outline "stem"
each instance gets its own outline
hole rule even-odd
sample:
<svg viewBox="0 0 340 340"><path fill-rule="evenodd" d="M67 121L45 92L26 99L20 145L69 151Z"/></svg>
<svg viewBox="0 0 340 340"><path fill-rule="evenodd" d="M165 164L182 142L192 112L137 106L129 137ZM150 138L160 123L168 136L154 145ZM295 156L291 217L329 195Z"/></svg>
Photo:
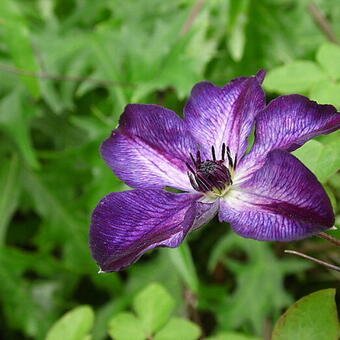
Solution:
<svg viewBox="0 0 340 340"><path fill-rule="evenodd" d="M298 251L290 250L284 250L285 253L296 255L301 257L319 264L333 270L340 272L340 267L333 265L315 258L299 252Z"/></svg>
<svg viewBox="0 0 340 340"><path fill-rule="evenodd" d="M313 2L312 2L308 5L308 9L311 15L316 23L327 38L330 41L336 44L340 44L340 43L333 30L329 22L324 14L318 6Z"/></svg>
<svg viewBox="0 0 340 340"><path fill-rule="evenodd" d="M197 2L192 9L188 17L188 18L183 27L180 34L182 36L186 34L191 28L196 18L199 14L205 2L205 0L198 0Z"/></svg>
<svg viewBox="0 0 340 340"><path fill-rule="evenodd" d="M320 236L319 237L324 239L336 245L336 246L340 246L340 240L337 239L333 237L326 233L322 232L321 232L316 236Z"/></svg>
<svg viewBox="0 0 340 340"><path fill-rule="evenodd" d="M201 318L199 313L197 309L197 297L195 293L191 291L188 287L184 287L184 298L188 315L188 318L194 322L199 326L200 326L202 333L202 337L204 331Z"/></svg>
<svg viewBox="0 0 340 340"><path fill-rule="evenodd" d="M98 85L109 86L118 86L129 87L133 87L136 85L129 83L112 81L93 78L76 76L70 75L63 75L43 73L38 73L21 69L7 65L0 64L0 70L7 72L36 78L45 79L49 79L59 81L88 82L97 83Z"/></svg>

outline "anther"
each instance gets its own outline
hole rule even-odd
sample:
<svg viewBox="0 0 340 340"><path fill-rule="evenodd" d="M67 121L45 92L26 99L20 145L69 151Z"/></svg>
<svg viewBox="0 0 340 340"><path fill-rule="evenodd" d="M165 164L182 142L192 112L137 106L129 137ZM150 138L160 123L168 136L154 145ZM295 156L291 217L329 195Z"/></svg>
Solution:
<svg viewBox="0 0 340 340"><path fill-rule="evenodd" d="M237 160L237 155L236 153L234 160L234 169L236 169L237 162L238 158Z"/></svg>
<svg viewBox="0 0 340 340"><path fill-rule="evenodd" d="M195 174L195 170L191 167L189 163L185 162L187 163L185 163L188 169L194 174Z"/></svg>
<svg viewBox="0 0 340 340"><path fill-rule="evenodd" d="M216 150L214 146L211 147L211 151L212 159L202 160L200 151L196 151L196 159L192 153L190 153L191 162L186 163L188 170L188 177L193 188L197 191L205 193L210 192L214 195L218 196L222 196L230 189L228 189L232 183L230 169L234 168L237 158L233 161L229 147L223 142L221 150L221 157L218 161L216 158ZM226 157L230 166L224 164Z"/></svg>
<svg viewBox="0 0 340 340"><path fill-rule="evenodd" d="M215 150L214 146L211 147L212 153L213 161L216 161L216 157Z"/></svg>
<svg viewBox="0 0 340 340"><path fill-rule="evenodd" d="M200 164L201 162L201 155L199 149L196 154L197 163Z"/></svg>
<svg viewBox="0 0 340 340"><path fill-rule="evenodd" d="M229 165L232 169L234 166L233 161L231 155L230 149L228 145L227 148L227 156Z"/></svg>
<svg viewBox="0 0 340 340"><path fill-rule="evenodd" d="M196 160L194 158L191 152L190 155L191 159L193 163L193 164L197 166Z"/></svg>
<svg viewBox="0 0 340 340"><path fill-rule="evenodd" d="M225 150L226 146L224 142L222 145L222 153L221 158L223 162L225 159Z"/></svg>

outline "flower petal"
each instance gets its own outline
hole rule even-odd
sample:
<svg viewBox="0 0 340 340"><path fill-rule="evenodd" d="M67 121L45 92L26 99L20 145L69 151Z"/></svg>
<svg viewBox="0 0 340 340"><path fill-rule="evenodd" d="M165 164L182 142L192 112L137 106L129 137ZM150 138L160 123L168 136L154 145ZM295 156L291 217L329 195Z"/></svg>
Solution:
<svg viewBox="0 0 340 340"><path fill-rule="evenodd" d="M171 111L157 105L135 104L129 104L126 108L120 120L120 125L102 145L101 152L104 159L116 174L120 178L130 186L136 188L161 188L168 186L183 190L193 190L187 175L188 169L184 163L190 159L189 152L196 152L196 143L186 128L181 118Z"/></svg>
<svg viewBox="0 0 340 340"><path fill-rule="evenodd" d="M90 245L93 256L103 271L108 272L121 270L138 260L143 253L156 247L178 247L189 231L198 227L198 223L206 223L210 207L214 209L213 205L199 203L200 194L176 194L161 190L138 189L135 190L109 194L99 203L93 213L90 234Z"/></svg>
<svg viewBox="0 0 340 340"><path fill-rule="evenodd" d="M250 173L261 167L266 156L271 150L278 149L292 151L298 148L311 138L323 134L327 134L340 128L340 115L332 105L321 105L301 95L288 95L279 97L271 102L256 118L255 133L255 143L250 153L244 157L239 166L240 170L239 177L241 177L241 173Z"/></svg>
<svg viewBox="0 0 340 340"><path fill-rule="evenodd" d="M242 183L234 188L227 197L220 202L221 209L219 215L220 220L230 222L233 229L242 236L259 240L274 241L290 241L304 238L330 228L334 222L334 216L330 201L325 191L314 175L297 159L286 151L274 150L268 154L265 165L260 169L247 181Z"/></svg>
<svg viewBox="0 0 340 340"><path fill-rule="evenodd" d="M209 82L202 82L197 84L193 89L190 97L184 109L185 117L185 121L194 137L199 142L206 156L210 155L211 146L215 147L217 154L221 153L222 144L224 143L231 148L233 156L237 153L240 157L245 151L248 144L247 139L253 126L256 114L265 107L265 95L260 85L264 76L264 71L260 71L257 76L237 78L222 88L215 86Z"/></svg>

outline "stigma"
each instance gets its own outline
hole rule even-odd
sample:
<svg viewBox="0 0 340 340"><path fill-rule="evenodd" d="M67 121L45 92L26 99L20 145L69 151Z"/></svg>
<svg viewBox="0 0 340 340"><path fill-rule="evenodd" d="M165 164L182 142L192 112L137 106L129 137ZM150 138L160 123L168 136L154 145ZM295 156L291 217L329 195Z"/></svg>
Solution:
<svg viewBox="0 0 340 340"><path fill-rule="evenodd" d="M232 184L232 174L236 166L237 158L232 159L229 147L226 147L225 143L222 144L221 159L217 160L214 145L211 149L212 158L210 159L202 160L200 152L198 150L195 158L191 153L190 156L192 161L192 165L188 163L186 164L189 170L188 175L191 184L194 190L207 194L210 197L215 198L224 196L227 192ZM228 159L224 159L226 155Z"/></svg>

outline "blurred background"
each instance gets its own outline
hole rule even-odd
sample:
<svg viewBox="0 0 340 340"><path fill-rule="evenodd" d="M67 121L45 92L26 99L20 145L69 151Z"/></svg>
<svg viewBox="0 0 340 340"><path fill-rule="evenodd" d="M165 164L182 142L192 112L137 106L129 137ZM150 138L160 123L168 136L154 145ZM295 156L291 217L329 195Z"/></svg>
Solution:
<svg viewBox="0 0 340 340"><path fill-rule="evenodd" d="M335 264L340 264L339 253L334 245L317 238L286 244L273 244L243 239L231 232L229 226L215 221L191 234L186 245L177 250L161 249L148 253L136 264L124 272L100 275L88 249L88 235L91 212L101 198L110 192L126 190L126 186L115 176L100 157L99 146L117 124L126 103L153 103L165 106L180 113L194 83L207 79L222 86L235 77L252 75L262 68L270 71L264 84L268 100L285 93L301 93L319 102L332 104L340 108L340 8L338 0L297 1L291 0L171 0L0 0L0 301L0 332L3 339L44 339L48 330L64 312L81 305L90 305L95 313L92 335L94 340L108 339L107 324L115 313L128 309L134 296L151 282L160 282L175 299L176 314L198 322L206 335L228 330L268 340L274 323L286 308L295 300L318 289L338 286L340 274L284 253L283 249L295 249ZM309 142L295 153L318 177L330 195L335 211L339 214L336 202L340 200L340 134L334 133ZM334 237L340 238L340 231L331 231ZM336 225L340 226L338 214Z"/></svg>

